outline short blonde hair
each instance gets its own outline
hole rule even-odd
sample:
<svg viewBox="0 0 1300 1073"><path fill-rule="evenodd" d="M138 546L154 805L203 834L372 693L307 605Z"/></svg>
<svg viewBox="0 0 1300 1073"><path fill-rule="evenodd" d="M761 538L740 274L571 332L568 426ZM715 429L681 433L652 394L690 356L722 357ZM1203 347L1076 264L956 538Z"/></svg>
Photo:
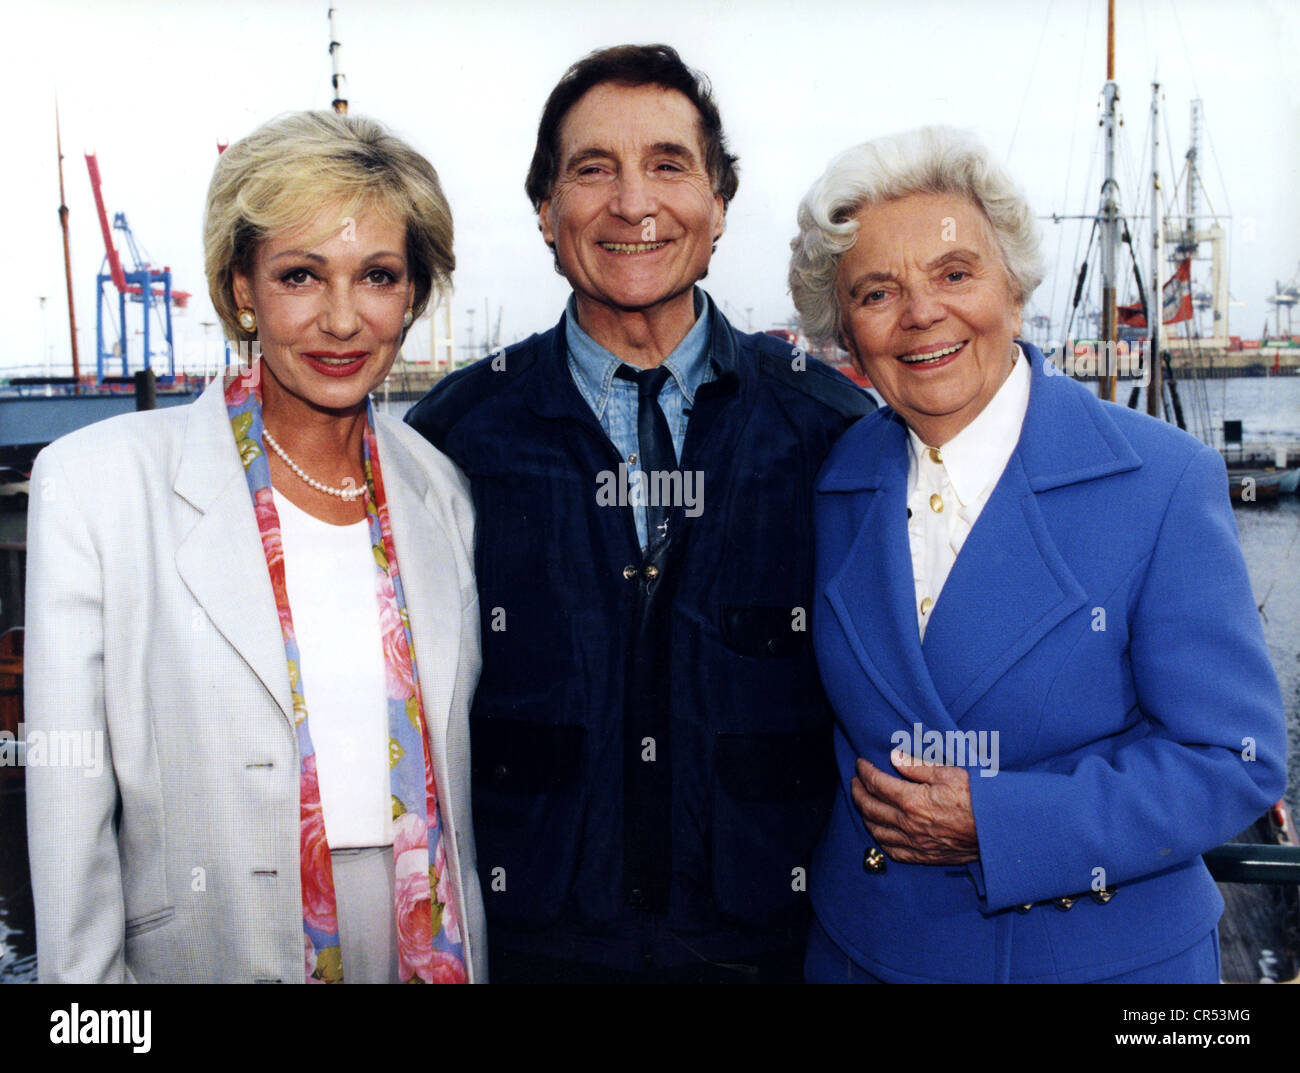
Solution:
<svg viewBox="0 0 1300 1073"><path fill-rule="evenodd" d="M1022 308L1044 278L1039 232L1031 210L1022 193L979 140L970 133L946 126L929 126L859 144L837 156L801 202L798 211L799 232L793 240L788 282L804 331L812 340L842 343L841 316L836 288L839 258L855 244L859 225L855 217L864 207L921 192L965 196L979 208L991 225L1015 302Z"/></svg>
<svg viewBox="0 0 1300 1073"><path fill-rule="evenodd" d="M239 326L232 286L234 272L250 273L259 246L270 235L310 220L323 205L339 204L342 217L373 210L405 224L408 268L414 285L413 314L418 318L435 292L448 291L454 266L452 214L434 168L424 157L372 119L326 111L305 111L279 116L228 147L219 158L208 190L204 223L205 269L211 300L230 338L250 341L254 336Z"/></svg>

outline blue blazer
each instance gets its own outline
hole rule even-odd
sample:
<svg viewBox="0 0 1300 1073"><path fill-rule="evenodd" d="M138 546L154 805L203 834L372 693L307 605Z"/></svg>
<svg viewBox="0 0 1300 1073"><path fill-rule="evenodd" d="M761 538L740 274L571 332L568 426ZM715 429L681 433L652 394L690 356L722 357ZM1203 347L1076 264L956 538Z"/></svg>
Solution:
<svg viewBox="0 0 1300 1073"><path fill-rule="evenodd" d="M887 408L861 419L838 442L819 475L815 498L816 596L813 631L819 666L834 710L840 789L809 880L815 912L829 935L860 967L885 980L1080 982L1130 972L1183 952L1215 927L1224 904L1199 855L1240 832L1282 795L1286 782L1284 715L1229 505L1224 465L1217 453L1175 428L1099 399L1021 343L1032 364L1030 399L1019 442L948 577L920 643L906 523L907 435L903 419ZM908 865L892 861L878 874L863 868L872 839L850 797L849 784L859 755L891 774L890 745L920 725L923 743L941 733L951 745L998 744L998 772L986 778L967 754L980 860L965 866Z"/></svg>

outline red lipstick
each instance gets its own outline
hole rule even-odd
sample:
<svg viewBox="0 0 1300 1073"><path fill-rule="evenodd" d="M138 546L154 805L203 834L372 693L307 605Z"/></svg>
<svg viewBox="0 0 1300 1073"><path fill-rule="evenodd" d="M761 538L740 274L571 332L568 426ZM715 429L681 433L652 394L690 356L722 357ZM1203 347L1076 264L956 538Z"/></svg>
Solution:
<svg viewBox="0 0 1300 1073"><path fill-rule="evenodd" d="M334 377L347 377L360 371L369 355L368 351L355 351L340 353L325 351L305 352L301 356L314 370L324 375Z"/></svg>

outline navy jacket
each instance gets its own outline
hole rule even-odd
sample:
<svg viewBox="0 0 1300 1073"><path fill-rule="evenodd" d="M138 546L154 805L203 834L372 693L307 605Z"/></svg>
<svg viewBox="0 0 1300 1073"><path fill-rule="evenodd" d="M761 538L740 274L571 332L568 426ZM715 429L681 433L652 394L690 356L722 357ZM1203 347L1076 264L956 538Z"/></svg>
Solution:
<svg viewBox="0 0 1300 1073"><path fill-rule="evenodd" d="M675 512L672 538L641 557L631 506L600 505L598 494L623 462L571 380L563 323L446 378L410 411L406 421L460 465L470 479L477 512L476 568L482 608L483 671L471 715L474 821L492 945L630 967L681 960L646 937L665 928L690 937L694 955L727 961L802 943L808 917L805 870L826 818L833 778L829 710L819 681L808 633L813 581L811 517L814 477L837 437L874 402L837 372L770 336L740 334L712 307L711 355L717 377L697 391L679 466L697 476L699 501Z"/></svg>
<svg viewBox="0 0 1300 1073"><path fill-rule="evenodd" d="M1174 427L1100 400L1021 343L1032 364L1031 392L1020 439L945 583L921 644L906 523L908 444L904 421L887 408L859 423L838 443L816 485L817 596L814 637L827 691L836 712L840 791L810 879L816 914L835 943L868 972L887 981L1087 982L1135 971L1182 953L1214 928L1224 904L1199 855L1247 827L1285 791L1287 749L1282 702L1239 547L1220 455ZM871 837L852 801L849 784L859 755L888 772L890 747L938 735L966 752L980 860L964 867L888 862L884 872L863 869ZM997 741L997 769L970 760L979 743Z"/></svg>

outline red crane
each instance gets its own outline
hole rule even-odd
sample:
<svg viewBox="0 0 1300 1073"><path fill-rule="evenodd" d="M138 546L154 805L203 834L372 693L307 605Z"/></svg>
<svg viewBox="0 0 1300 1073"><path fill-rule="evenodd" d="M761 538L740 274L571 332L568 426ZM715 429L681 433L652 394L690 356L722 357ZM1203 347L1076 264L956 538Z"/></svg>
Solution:
<svg viewBox="0 0 1300 1073"><path fill-rule="evenodd" d="M170 373L174 375L174 351L171 320L171 305L184 308L191 293L172 289L170 266L155 270L142 258L124 213L116 213L111 228L103 199L100 175L95 154L86 154L86 161L105 246L105 261L98 276L99 298L97 321L98 377L102 381L105 375L105 361L120 355L123 376L129 373L126 306L128 299L143 305L143 369L151 365L150 337L151 312L155 303L160 307ZM117 292L119 309L118 354L106 351L103 321L107 286L110 282ZM124 235L133 263L129 271L124 268L113 241L112 229L120 230Z"/></svg>

